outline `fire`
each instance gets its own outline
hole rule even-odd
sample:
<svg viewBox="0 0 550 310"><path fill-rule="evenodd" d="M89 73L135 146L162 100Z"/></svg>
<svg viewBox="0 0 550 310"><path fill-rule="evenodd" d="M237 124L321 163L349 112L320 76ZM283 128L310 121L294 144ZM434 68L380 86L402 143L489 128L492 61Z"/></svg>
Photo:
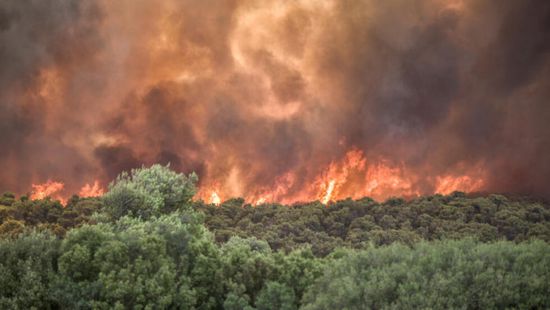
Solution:
<svg viewBox="0 0 550 310"><path fill-rule="evenodd" d="M333 180L330 180L326 190L326 192L321 201L323 204L327 204L330 200L331 197L334 190L335 182L334 178Z"/></svg>
<svg viewBox="0 0 550 310"><path fill-rule="evenodd" d="M252 189L251 193L239 192L241 188L239 174L235 174L228 178L227 182L235 185L231 188L223 187L223 183L215 182L213 187L203 186L197 196L214 205L220 205L222 197L244 197L246 201L254 205L258 205L266 203L277 203L290 204L298 202L317 200L325 205L332 201L348 198L357 199L364 197L369 197L379 200L383 200L393 196L410 197L434 193L449 194L455 191L473 192L481 189L485 185L482 170L478 167L471 171L465 170L463 166L457 169L466 172L461 174L445 174L426 180L433 185L431 190L427 187L422 187L416 184L427 184L420 173L410 170L402 164L393 164L384 160L368 161L365 154L361 150L351 149L339 160L333 161L315 177L311 181L299 182L297 175L293 172L288 172L277 178L271 188ZM67 199L59 193L65 188L63 183L49 180L43 184L33 184L31 199L42 199L48 197L52 197L65 203ZM86 184L80 189L79 196L84 197L95 197L103 195L104 190L96 179L92 184Z"/></svg>
<svg viewBox="0 0 550 310"><path fill-rule="evenodd" d="M212 204L219 205L222 201L221 196L227 197L242 196L247 202L256 205L272 202L276 203L291 204L297 202L317 200L326 205L331 201L348 198L357 199L364 197L371 197L378 200L383 200L393 196L410 197L433 193L448 194L454 191L472 192L480 190L485 185L484 181L483 170L477 167L469 173L457 174L444 174L427 180L432 182L432 193L426 187L422 187L416 184L426 184L420 173L408 169L402 164L392 164L383 160L373 162L367 161L366 155L358 149L352 149L344 155L342 159L333 161L314 178L309 182L298 183L295 172L288 172L276 179L272 188L260 188L248 194L241 192L235 196L236 189L240 189L238 173L231 177L228 182L237 184L227 192L218 182L214 187L203 186L197 196ZM63 183L49 180L45 183L32 185L31 199L42 199L48 197L52 197L65 203L66 199L59 193L65 188ZM104 190L96 179L92 184L86 184L80 189L79 196L84 197L95 197L103 195ZM458 168L464 171L464 166Z"/></svg>
<svg viewBox="0 0 550 310"><path fill-rule="evenodd" d="M550 196L550 190L545 183L550 174L544 150L550 139L545 125L548 71L520 70L514 66L538 68L549 61L548 55L534 48L532 58L513 40L501 40L500 29L520 29L531 47L544 46L546 42L541 34L545 12L526 5L477 4L474 0L431 0L421 6L412 2L352 1L343 6L341 1L212 1L159 1L81 1L72 6L39 6L40 1L25 1L6 12L9 34L0 38L10 52L0 54L3 69L0 81L0 101L2 105L2 136L11 149L0 158L1 187L24 193L39 176L67 182L63 188L38 184L32 197L61 196L67 198L73 191L83 196L98 196L107 190L107 179L135 166L171 162L178 172L199 172L201 184L197 199L217 204L231 197L241 197L251 204L302 202L316 200L324 204L340 199L368 196L380 201L393 196L409 197L449 192L486 190ZM492 115L488 126L472 126L480 115ZM486 173L480 175L473 169L478 161L485 163ZM501 79L513 72L524 73L515 80ZM492 58L484 41L495 40ZM533 23L522 22L524 16L533 16ZM486 141L490 148L479 147L479 141ZM496 123L500 131L486 130ZM499 102L504 91L507 105ZM538 164L525 164L526 157ZM472 33L472 29L483 29L483 33ZM512 144L515 152L505 152ZM528 102L529 109L517 103ZM516 55L526 56L517 62Z"/></svg>
<svg viewBox="0 0 550 310"><path fill-rule="evenodd" d="M455 191L472 192L481 189L484 184L483 179L479 178L474 178L470 176L465 175L456 177L450 176L438 177L437 179L436 188L435 192L441 194L447 195Z"/></svg>
<svg viewBox="0 0 550 310"><path fill-rule="evenodd" d="M366 184L365 189L367 196L378 198L387 198L391 196L407 196L407 197L420 195L419 191L413 190L413 176L407 174L404 168L400 167L390 167L383 163L379 163L371 167L366 176Z"/></svg>
<svg viewBox="0 0 550 310"><path fill-rule="evenodd" d="M79 194L80 197L96 197L104 195L104 191L97 180L95 180L93 184L93 185L88 184L88 183L83 186L80 191Z"/></svg>
<svg viewBox="0 0 550 310"><path fill-rule="evenodd" d="M349 151L339 160L333 161L314 178L309 182L299 184L295 172L288 172L276 179L272 188L262 188L249 193L241 193L247 202L257 205L270 202L289 204L297 202L317 200L324 204L334 200L349 198L356 199L368 196L378 200L383 200L393 196L406 197L415 197L420 195L433 193L429 189L421 172L413 171L401 164L393 164L382 159L375 161L367 161L366 155L360 150L354 148ZM484 185L483 176L479 173L468 173L459 175L439 175L432 182L436 193L448 194L454 191L462 191L469 192L479 190ZM204 199L215 204L220 204L219 193L223 193L226 197L232 195L223 191L223 187L219 187L220 182L215 190L201 189L198 197L208 197L205 193L210 193L209 199ZM239 178L233 178L230 182L239 182ZM477 167L476 171L482 170Z"/></svg>
<svg viewBox="0 0 550 310"><path fill-rule="evenodd" d="M218 194L217 194L214 190L211 194L209 202L212 204L219 205L221 202L221 200Z"/></svg>
<svg viewBox="0 0 550 310"><path fill-rule="evenodd" d="M49 180L42 184L32 184L32 191L30 197L33 200L37 200L46 198L51 197L59 200L64 204L66 200L60 196L59 197L59 192L64 189L64 183ZM57 193L58 195L53 195Z"/></svg>
<svg viewBox="0 0 550 310"><path fill-rule="evenodd" d="M67 198L62 192L65 187L64 183L56 181L48 180L47 182L40 184L32 184L32 189L30 197L33 200L38 200L43 199L49 197L59 200L62 204L66 204ZM100 196L104 194L104 190L100 184L96 179L92 185L86 183L80 190L78 195L81 197L96 197Z"/></svg>
<svg viewBox="0 0 550 310"><path fill-rule="evenodd" d="M296 181L296 177L294 173L289 172L279 177L275 181L275 185L271 188L263 188L259 190L259 194L253 195L250 197L250 201L253 201L255 205L258 205L269 202L290 203L301 200L295 196L288 200L289 193L294 186Z"/></svg>
<svg viewBox="0 0 550 310"><path fill-rule="evenodd" d="M401 167L393 167L384 162L372 163L368 164L364 153L356 149L352 149L346 153L343 160L332 162L315 184L320 184L320 193L318 196L321 202L325 204L330 200L341 199L349 197L356 199L366 196L372 197L378 199L383 199L393 196L411 196L416 194L412 189L412 177L405 176L405 169Z"/></svg>

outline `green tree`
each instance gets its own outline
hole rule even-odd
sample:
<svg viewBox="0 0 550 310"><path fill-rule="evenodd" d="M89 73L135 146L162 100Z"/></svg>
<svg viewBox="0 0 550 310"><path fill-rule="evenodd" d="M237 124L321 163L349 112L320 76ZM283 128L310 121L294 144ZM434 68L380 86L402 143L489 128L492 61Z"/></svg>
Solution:
<svg viewBox="0 0 550 310"><path fill-rule="evenodd" d="M67 308L95 307L100 308L192 308L199 305L209 308L218 306L222 301L221 279L214 276L219 273L219 258L211 236L201 224L199 215L190 211L156 217L145 221L136 218L124 217L114 223L106 223L95 225L87 225L71 230L62 244L59 265L60 280L57 287L57 296L61 305Z"/></svg>
<svg viewBox="0 0 550 310"><path fill-rule="evenodd" d="M175 211L176 209L189 207L189 203L195 192L195 184L197 181L197 176L193 173L188 176L170 170L168 165L164 166L156 164L148 168L133 169L130 173L122 172L109 186L109 190L103 197L106 212L114 219L127 215L134 217L139 217L146 219L152 216L157 216Z"/></svg>
<svg viewBox="0 0 550 310"><path fill-rule="evenodd" d="M222 267L224 278L224 282L225 290L233 303L237 301L247 300L253 305L259 292L263 287L265 282L276 278L277 274L277 266L269 246L266 242L252 238L245 239L237 237L233 237L225 244L221 248Z"/></svg>
<svg viewBox="0 0 550 310"><path fill-rule="evenodd" d="M277 282L268 282L259 294L256 301L256 308L259 310L268 310L272 309L291 310L297 309L295 302L295 295L293 290L285 285Z"/></svg>
<svg viewBox="0 0 550 310"><path fill-rule="evenodd" d="M46 309L55 308L55 302L52 298L52 285L55 281L56 275L56 262L58 255L59 242L53 235L43 232L28 232L14 239L0 239L0 308L5 309Z"/></svg>
<svg viewBox="0 0 550 310"><path fill-rule="evenodd" d="M463 308L470 309L545 309L550 307L550 282L550 245L541 241L517 244L505 241L488 244L468 239L456 241L419 242L413 248L397 244L361 251L349 252L334 263L328 266L325 272L308 290L304 296L304 309L363 309L367 308L384 309L411 309L426 308L449 309Z"/></svg>

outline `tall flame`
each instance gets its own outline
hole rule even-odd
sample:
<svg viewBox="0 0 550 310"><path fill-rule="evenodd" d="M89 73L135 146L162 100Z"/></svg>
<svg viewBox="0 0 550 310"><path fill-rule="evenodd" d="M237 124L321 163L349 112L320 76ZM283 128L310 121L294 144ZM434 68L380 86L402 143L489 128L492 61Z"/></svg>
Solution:
<svg viewBox="0 0 550 310"><path fill-rule="evenodd" d="M330 180L327 187L326 192L321 201L323 204L327 204L330 200L333 192L334 191L335 181L333 178L332 180Z"/></svg>

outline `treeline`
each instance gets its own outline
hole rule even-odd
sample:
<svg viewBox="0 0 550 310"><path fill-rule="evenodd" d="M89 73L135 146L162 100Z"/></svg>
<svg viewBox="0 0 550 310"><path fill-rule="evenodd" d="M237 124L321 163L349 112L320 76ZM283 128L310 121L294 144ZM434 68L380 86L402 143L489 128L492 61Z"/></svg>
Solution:
<svg viewBox="0 0 550 310"><path fill-rule="evenodd" d="M195 208L202 211L206 215L205 224L215 235L217 241L223 243L233 236L254 236L259 239L266 240L274 250L284 249L288 251L308 243L316 255L327 255L338 247L363 248L370 244L380 246L398 242L410 245L422 240L460 239L470 237L485 242L503 240L519 242L531 239L550 241L550 206L542 203L516 199L509 199L501 195L469 198L463 193L457 192L447 196L438 195L423 197L409 201L401 199L392 199L379 203L369 198L354 200L349 199L331 203L327 207L317 202L289 206L274 204L256 206L246 205L242 199L233 199L225 202L220 206L197 203Z"/></svg>
<svg viewBox="0 0 550 310"><path fill-rule="evenodd" d="M449 196L433 196L407 202L395 198L380 204L369 199L340 201L327 206L313 203L290 206L268 205L253 207L236 198L216 207L192 200L196 178L175 173L166 167L156 165L121 174L110 186L108 192L101 198L72 198L66 207L48 199L35 201L5 193L0 200L0 309L7 309L303 309L488 308L550 308L550 251L548 227L549 211L546 204L508 199L497 195L481 198L468 198L459 193Z"/></svg>
<svg viewBox="0 0 550 310"><path fill-rule="evenodd" d="M52 200L49 198L38 200L29 200L27 196L22 196L17 199L13 193L6 192L0 198L0 237L6 237L15 236L29 229L47 230L59 237L64 236L68 230L86 223L91 223L93 215L103 210L103 201L99 198L80 198L76 196L72 197L64 207L59 201Z"/></svg>
<svg viewBox="0 0 550 310"><path fill-rule="evenodd" d="M436 195L418 198L410 201L394 198L381 203L368 198L357 200L350 199L333 202L326 206L316 202L290 205L268 204L254 206L245 203L243 199L231 199L218 206L200 201L189 201L190 208L204 215L205 226L213 232L217 243L226 243L232 236L251 237L267 241L272 249L289 251L309 244L317 256L327 255L338 247L364 248L370 244L380 246L398 242L410 245L422 240L462 239L469 237L485 242L503 240L519 242L531 239L538 239L550 242L550 206L545 203L523 199L510 199L501 195L490 195L483 197L466 197L465 193L456 192L448 196ZM71 197L66 206L50 199L30 200L24 196L17 199L10 193L4 193L0 198L0 236L16 235L29 228L46 229L61 237L70 229L86 223L96 223L94 216L104 211L104 199ZM136 217L148 217L146 213L125 209Z"/></svg>

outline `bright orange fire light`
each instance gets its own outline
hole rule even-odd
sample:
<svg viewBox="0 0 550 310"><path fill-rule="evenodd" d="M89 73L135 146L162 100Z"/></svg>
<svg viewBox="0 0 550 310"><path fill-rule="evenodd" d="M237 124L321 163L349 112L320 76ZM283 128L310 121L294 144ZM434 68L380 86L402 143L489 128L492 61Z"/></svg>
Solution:
<svg viewBox="0 0 550 310"><path fill-rule="evenodd" d="M251 194L247 195L243 194L246 201L256 205L273 202L288 204L295 202L317 200L324 204L349 197L353 199L357 199L368 196L378 200L383 200L393 196L412 197L429 194L414 186L421 177L402 166L391 165L383 161L368 164L364 152L352 148L341 160L331 162L312 182L303 184L297 187L295 173L289 172L276 179L273 188L262 188ZM444 194L449 194L456 191L472 192L481 189L484 185L484 179L479 173L474 174L448 175L438 175L433 183L435 193ZM59 193L65 188L63 183L49 180L45 183L32 185L31 199L42 199L48 197L60 200L65 205L66 199ZM224 192L218 185L211 188L203 187L199 192L198 197L202 197L209 203L217 205L221 204L221 196L232 197L231 193ZM104 190L96 179L92 184L87 184L82 187L79 193L80 197L97 197L103 195ZM240 180L236 179L231 182L237 182Z"/></svg>
<svg viewBox="0 0 550 310"><path fill-rule="evenodd" d="M330 180L326 190L326 192L321 201L323 204L327 204L330 200L333 192L334 191L335 181L337 181L333 179L331 180Z"/></svg>
<svg viewBox="0 0 550 310"><path fill-rule="evenodd" d="M219 205L221 202L221 200L218 194L217 194L214 190L211 194L209 202L212 204Z"/></svg>
<svg viewBox="0 0 550 310"><path fill-rule="evenodd" d="M484 184L483 179L479 178L475 178L465 175L456 177L450 176L438 177L437 179L436 188L435 192L441 194L446 195L451 193L455 191L472 192L480 189Z"/></svg>
<svg viewBox="0 0 550 310"><path fill-rule="evenodd" d="M341 160L331 162L312 182L304 184L297 188L296 177L291 171L275 180L273 188L263 188L251 194L243 193L245 200L255 205L271 202L289 204L301 201L319 200L322 204L327 204L331 201L348 198L357 199L368 196L378 200L383 200L393 196L408 197L415 197L424 194L431 194L417 185L422 178L419 172L410 171L402 165L393 165L383 160L376 162L368 162L364 153L357 149L350 149ZM438 176L434 183L435 193L448 194L454 191L461 191L470 192L478 190L484 185L483 179L479 174L474 175L460 175L456 176L448 175ZM199 197L205 197L210 203L219 204L220 200L219 195L229 196L220 189L212 190L207 187L199 192ZM209 197L206 193L210 193Z"/></svg>
<svg viewBox="0 0 550 310"><path fill-rule="evenodd" d="M80 198L81 197L96 197L104 195L104 191L97 180L95 180L93 184L93 185L88 184L88 183L82 187L79 193Z"/></svg>
<svg viewBox="0 0 550 310"><path fill-rule="evenodd" d="M64 188L64 184L60 182L57 182L49 180L42 184L32 184L32 191L30 197L32 200L36 200L43 199L49 197L60 200L64 204L66 200L61 197L61 196L53 194L58 194Z"/></svg>

